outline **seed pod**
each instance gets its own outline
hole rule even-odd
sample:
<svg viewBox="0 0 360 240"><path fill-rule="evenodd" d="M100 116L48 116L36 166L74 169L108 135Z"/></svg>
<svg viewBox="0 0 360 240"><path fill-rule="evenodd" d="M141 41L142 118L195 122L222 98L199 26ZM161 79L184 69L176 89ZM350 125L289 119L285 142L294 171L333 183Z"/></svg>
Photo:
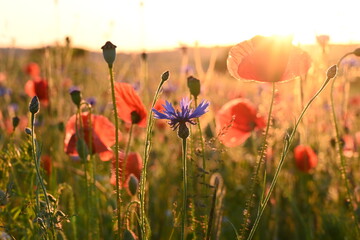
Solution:
<svg viewBox="0 0 360 240"><path fill-rule="evenodd" d="M334 65L330 67L327 71L327 77L330 78L334 78L336 76L337 72L337 65Z"/></svg>
<svg viewBox="0 0 360 240"><path fill-rule="evenodd" d="M103 56L105 60L108 64L111 69L115 60L116 56L116 46L109 41L107 41L104 46L103 45L101 49L103 50Z"/></svg>
<svg viewBox="0 0 360 240"><path fill-rule="evenodd" d="M39 112L40 108L40 104L39 100L37 96L34 96L31 101L29 105L29 111L33 114L35 114Z"/></svg>

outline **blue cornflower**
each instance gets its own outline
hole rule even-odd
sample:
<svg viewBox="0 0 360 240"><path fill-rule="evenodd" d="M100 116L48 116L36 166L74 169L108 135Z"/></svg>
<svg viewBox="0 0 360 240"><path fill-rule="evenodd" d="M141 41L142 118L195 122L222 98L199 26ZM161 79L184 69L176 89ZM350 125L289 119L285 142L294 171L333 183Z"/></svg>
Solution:
<svg viewBox="0 0 360 240"><path fill-rule="evenodd" d="M189 124L195 125L196 124L193 119L201 116L207 112L208 111L208 107L210 104L209 102L204 100L197 106L195 110L193 110L190 106L191 101L187 98L183 98L180 102L180 112L179 110L175 110L171 103L170 104L167 100L166 103L162 106L166 109L162 112L160 112L155 109L151 109L154 113L154 117L158 119L166 119L170 120L168 123L173 130L176 130L180 125L180 128L185 127L186 127L186 123L191 123Z"/></svg>

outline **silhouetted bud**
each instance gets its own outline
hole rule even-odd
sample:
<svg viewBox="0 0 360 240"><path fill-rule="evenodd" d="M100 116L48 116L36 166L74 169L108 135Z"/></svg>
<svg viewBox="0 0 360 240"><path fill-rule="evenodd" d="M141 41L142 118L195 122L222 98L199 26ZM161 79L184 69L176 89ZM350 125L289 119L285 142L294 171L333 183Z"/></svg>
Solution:
<svg viewBox="0 0 360 240"><path fill-rule="evenodd" d="M71 98L74 104L75 104L79 109L80 105L82 98L81 91L78 90L74 90L70 92Z"/></svg>
<svg viewBox="0 0 360 240"><path fill-rule="evenodd" d="M191 94L192 96L193 94L194 98L198 98L197 97L200 93L200 80L197 79L191 76L187 78L187 84Z"/></svg>
<svg viewBox="0 0 360 240"><path fill-rule="evenodd" d="M337 72L337 65L334 65L330 67L327 71L327 77L330 78L334 78L336 76Z"/></svg>
<svg viewBox="0 0 360 240"><path fill-rule="evenodd" d="M129 191L132 196L135 196L136 195L139 184L139 181L132 173L129 178L128 187L129 185Z"/></svg>
<svg viewBox="0 0 360 240"><path fill-rule="evenodd" d="M168 80L169 76L169 71L167 71L163 73L161 77L162 78L162 82L164 82Z"/></svg>
<svg viewBox="0 0 360 240"><path fill-rule="evenodd" d="M103 47L102 45L103 55L103 56L105 60L108 64L110 68L111 68L115 60L116 56L116 46L109 41L107 41Z"/></svg>
<svg viewBox="0 0 360 240"><path fill-rule="evenodd" d="M31 101L29 105L29 111L33 114L35 114L39 112L40 106L39 100L37 96L34 96Z"/></svg>
<svg viewBox="0 0 360 240"><path fill-rule="evenodd" d="M14 131L15 129L19 124L20 122L20 119L16 116L12 118L12 123Z"/></svg>
<svg viewBox="0 0 360 240"><path fill-rule="evenodd" d="M360 57L360 48L356 48L358 49L355 49L353 53L355 54L353 55L357 55L355 56Z"/></svg>
<svg viewBox="0 0 360 240"><path fill-rule="evenodd" d="M29 135L31 135L32 132L30 128L26 127L25 129L25 133Z"/></svg>
<svg viewBox="0 0 360 240"><path fill-rule="evenodd" d="M180 123L178 131L178 136L183 139L185 139L189 137L190 133L189 129L186 125L185 123Z"/></svg>

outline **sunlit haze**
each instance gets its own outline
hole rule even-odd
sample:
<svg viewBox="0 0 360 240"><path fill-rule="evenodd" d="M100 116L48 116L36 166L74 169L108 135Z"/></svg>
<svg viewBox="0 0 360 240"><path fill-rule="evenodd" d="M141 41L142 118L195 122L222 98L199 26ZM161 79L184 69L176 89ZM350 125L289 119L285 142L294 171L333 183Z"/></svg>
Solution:
<svg viewBox="0 0 360 240"><path fill-rule="evenodd" d="M330 35L330 43L360 43L360 31L358 31L358 11L360 4L359 0L328 1L300 0L254 0L250 1L228 0L215 1L203 0L183 0L179 1L165 0L105 0L101 1L85 0L14 0L10 1L0 0L0 47L20 47L27 48L47 46L58 42L62 43L67 35L71 38L74 46L98 51L107 40L111 41L124 51L135 51L169 49L177 47L181 44L194 45L196 41L200 46L214 46L234 44L257 35L294 35L294 43L309 44L315 43L315 36L321 34Z"/></svg>

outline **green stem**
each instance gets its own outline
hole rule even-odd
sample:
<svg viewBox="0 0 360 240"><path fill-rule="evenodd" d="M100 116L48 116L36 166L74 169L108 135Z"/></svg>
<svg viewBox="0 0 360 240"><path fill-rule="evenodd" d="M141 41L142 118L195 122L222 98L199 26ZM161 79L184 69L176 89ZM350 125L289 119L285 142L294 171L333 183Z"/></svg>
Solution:
<svg viewBox="0 0 360 240"><path fill-rule="evenodd" d="M126 179L125 180L126 172L127 158L129 153L131 140L132 136L133 128L134 124L132 122L130 128L129 132L127 144L126 146L124 159L122 165L122 174L121 183L124 184Z"/></svg>
<svg viewBox="0 0 360 240"><path fill-rule="evenodd" d="M258 176L262 165L264 161L264 157L265 151L267 147L267 140L271 123L272 113L274 100L275 96L276 84L274 81L272 84L272 94L271 99L268 116L266 126L263 143L260 150L257 161L252 183L250 189L250 193L249 198L246 203L246 206L244 211L245 215L244 218L243 227L241 231L241 239L243 239L250 222L250 209L252 206L254 200L255 194L254 195L255 189L256 184L257 186L258 180Z"/></svg>
<svg viewBox="0 0 360 240"><path fill-rule="evenodd" d="M351 192L350 187L349 181L346 175L346 167L347 165L345 157L343 153L343 149L341 145L341 139L340 132L336 115L333 92L334 92L334 85L336 77L335 77L331 85L330 96L331 105L334 128L335 128L336 139L336 143L341 165L340 170L341 176L344 182L346 190L346 200L348 203L356 229L357 236L359 237L359 220L356 214L356 211L353 204L354 200L354 199ZM345 54L338 62L337 65L338 69L339 68L341 61L347 56L352 54L353 52Z"/></svg>
<svg viewBox="0 0 360 240"><path fill-rule="evenodd" d="M112 98L114 114L115 128L115 149L116 177L116 192L117 212L117 225L118 229L117 234L117 239L121 239L120 235L121 231L121 196L119 182L119 152L119 140L118 142L119 136L119 127L117 110L115 94L114 78L112 66L110 64L109 66L110 80L111 84Z"/></svg>
<svg viewBox="0 0 360 240"><path fill-rule="evenodd" d="M50 217L51 211L50 204L48 198L46 189L41 174L40 175L39 159L37 155L37 151L35 142L34 131L34 126L35 114L31 114L31 134L32 150L33 158L35 162L35 165L38 183L40 183L41 188L43 192L46 204L48 211L49 216L46 216L50 218L50 225L52 233L54 238L56 237L55 234L53 226L53 223ZM36 197L38 206L39 208L39 204L38 202L39 200L38 191L36 191Z"/></svg>
<svg viewBox="0 0 360 240"><path fill-rule="evenodd" d="M182 138L182 160L183 180L183 202L182 215L181 234L181 239L184 240L185 238L186 223L187 213L187 153L186 138Z"/></svg>
<svg viewBox="0 0 360 240"><path fill-rule="evenodd" d="M279 163L279 164L276 170L273 178L268 192L265 197L266 198L261 199L260 209L259 210L249 235L247 239L249 240L253 238L254 235L263 213L269 200L272 193L276 184L281 170L288 153L294 137L298 127L301 121L307 110L316 98L324 89L330 80L332 78L327 78L323 84L320 88L309 101L303 109L301 113L300 114L299 118L296 122L294 127L290 135L285 138L284 142L284 146Z"/></svg>
<svg viewBox="0 0 360 240"><path fill-rule="evenodd" d="M205 146L203 137L202 132L202 131L199 118L196 118L196 120L198 128L200 140L201 145L202 161L202 165L204 173L203 175L203 179L204 193L206 193L206 184L205 186L206 180L206 165L205 150ZM195 109L198 106L197 97L195 97Z"/></svg>
<svg viewBox="0 0 360 240"><path fill-rule="evenodd" d="M144 148L143 166L141 174L140 183L140 190L139 194L140 204L140 223L142 238L143 240L147 240L149 237L148 229L146 225L145 200L145 193L147 174L147 167L150 155L151 145L152 135L152 131L154 123L154 119L151 114L148 118L146 133L145 147ZM151 109L154 107L157 100L161 91L163 85L167 79L162 79L158 87L154 97L153 100L152 104ZM164 76L165 72L163 75Z"/></svg>

